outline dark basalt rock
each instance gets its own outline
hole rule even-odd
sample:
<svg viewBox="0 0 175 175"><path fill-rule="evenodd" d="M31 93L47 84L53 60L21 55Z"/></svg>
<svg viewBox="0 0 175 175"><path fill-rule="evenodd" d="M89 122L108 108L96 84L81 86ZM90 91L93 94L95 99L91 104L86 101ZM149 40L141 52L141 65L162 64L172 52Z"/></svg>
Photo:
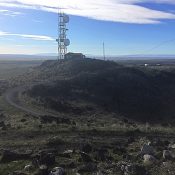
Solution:
<svg viewBox="0 0 175 175"><path fill-rule="evenodd" d="M49 175L48 167L45 165L41 165L39 168L39 170L37 174L35 175Z"/></svg>
<svg viewBox="0 0 175 175"><path fill-rule="evenodd" d="M4 127L5 125L4 121L1 121L0 123L0 127Z"/></svg>
<svg viewBox="0 0 175 175"><path fill-rule="evenodd" d="M87 162L92 162L92 158L86 153L84 152L80 152L81 156L81 157L83 161L84 162L89 163Z"/></svg>
<svg viewBox="0 0 175 175"><path fill-rule="evenodd" d="M66 174L65 170L61 167L57 167L53 168L53 169L50 173L49 175L66 175Z"/></svg>
<svg viewBox="0 0 175 175"><path fill-rule="evenodd" d="M42 153L40 153L32 156L33 161L32 159L32 164L36 167L40 165L45 165L50 166L54 164L55 162L55 155L52 153L40 152Z"/></svg>
<svg viewBox="0 0 175 175"><path fill-rule="evenodd" d="M26 154L14 152L9 150L4 150L2 154L1 160L0 161L1 163L5 163L17 160L25 160L30 158L31 154L32 153L26 153Z"/></svg>

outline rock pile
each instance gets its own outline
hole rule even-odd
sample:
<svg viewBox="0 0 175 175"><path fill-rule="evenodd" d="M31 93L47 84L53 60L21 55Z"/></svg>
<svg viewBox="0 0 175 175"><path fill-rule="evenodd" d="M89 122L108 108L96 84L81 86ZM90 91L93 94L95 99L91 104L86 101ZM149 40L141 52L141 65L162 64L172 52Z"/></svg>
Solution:
<svg viewBox="0 0 175 175"><path fill-rule="evenodd" d="M35 170L37 170L31 175L66 175L67 172L72 172L72 174L81 175L87 174L98 175L111 175L115 174L120 175L148 175L150 169L154 169L156 167L163 169L165 175L168 172L173 172L175 175L175 170L171 170L175 162L175 150L173 144L169 145L168 146L168 142L162 141L149 143L145 143L141 146L139 152L139 147L137 147L137 151L133 147L134 140L132 140L128 146L119 144L114 146L92 146L90 143L81 145L78 149L68 149L64 151L58 153L58 150L43 150L38 152L34 154L22 154L10 151L3 151L1 162L8 162L16 160L27 159L31 159L31 164L27 164L22 171L16 172L11 175L24 175L29 174ZM127 148L131 146L131 150Z"/></svg>

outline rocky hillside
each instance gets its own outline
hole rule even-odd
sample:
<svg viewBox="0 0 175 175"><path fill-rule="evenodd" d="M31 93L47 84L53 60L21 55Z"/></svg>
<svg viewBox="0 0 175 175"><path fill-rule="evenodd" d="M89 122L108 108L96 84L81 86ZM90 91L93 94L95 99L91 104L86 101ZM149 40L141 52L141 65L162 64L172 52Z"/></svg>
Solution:
<svg viewBox="0 0 175 175"><path fill-rule="evenodd" d="M35 86L27 93L30 97L40 99L41 104L58 111L69 113L82 114L87 112L91 112L93 113L98 111L103 112L112 112L123 115L123 116L141 121L159 121L165 119L175 119L175 71L157 70L146 68L127 67L119 65L117 63L109 61L104 61L89 59L79 59L75 60L46 61L27 77L32 77L32 79L48 80L49 81Z"/></svg>
<svg viewBox="0 0 175 175"><path fill-rule="evenodd" d="M78 75L81 73L86 73L84 72L90 73L94 73L98 72L102 70L106 70L118 67L122 67L117 64L117 63L109 61L106 61L106 62L94 59L71 59L67 60L49 60L44 62L39 66L32 69L25 74L22 75L17 77L10 81L14 84L14 85L23 83L41 81L51 81L61 79L69 79Z"/></svg>

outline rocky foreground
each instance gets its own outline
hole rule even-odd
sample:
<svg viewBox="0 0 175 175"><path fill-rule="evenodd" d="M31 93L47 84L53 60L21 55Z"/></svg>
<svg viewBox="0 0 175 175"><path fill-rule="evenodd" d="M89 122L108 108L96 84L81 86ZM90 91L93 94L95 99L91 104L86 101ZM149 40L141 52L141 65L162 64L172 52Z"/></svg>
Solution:
<svg viewBox="0 0 175 175"><path fill-rule="evenodd" d="M112 145L98 147L89 143L82 143L79 149L67 149L63 151L60 151L54 148L40 150L36 151L28 150L24 153L25 152L19 152L7 150L2 150L1 162L0 167L4 164L8 164L12 163L17 162L24 164L23 168L17 171L9 173L9 175L66 175L72 174L79 175L83 174L106 175L149 175L158 174L162 175L175 174L175 145L166 140L159 140L159 139L146 142L146 139L141 138L137 140L132 137L128 138L125 143L119 143L114 146ZM139 141L143 145L138 149L139 143Z"/></svg>
<svg viewBox="0 0 175 175"><path fill-rule="evenodd" d="M109 175L175 175L175 139L174 135L175 117L174 115L175 111L175 81L174 77L175 73L174 69L158 69L119 65L114 62L88 59L84 60L71 60L49 61L44 62L41 66L32 69L27 73L18 77L9 80L9 85L1 86L0 92L4 92L9 87L24 86L24 84L32 84L32 88L25 92L19 94L18 100L27 106L40 111L52 111L56 112L57 116L49 116L45 115L41 117L25 113L9 105L5 100L3 94L0 98L0 148L1 152L0 161L0 175Z"/></svg>

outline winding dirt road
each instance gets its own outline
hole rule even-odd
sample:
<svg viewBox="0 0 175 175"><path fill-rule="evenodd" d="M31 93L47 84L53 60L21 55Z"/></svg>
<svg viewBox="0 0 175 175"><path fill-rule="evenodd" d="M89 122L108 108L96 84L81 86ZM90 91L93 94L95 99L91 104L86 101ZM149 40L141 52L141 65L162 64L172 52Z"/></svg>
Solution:
<svg viewBox="0 0 175 175"><path fill-rule="evenodd" d="M5 94L3 95L5 100L12 106L24 112L33 116L39 117L45 115L50 115L54 116L56 115L50 112L38 110L28 106L20 101L19 96L21 94L26 90L31 87L29 86L20 86L18 87L17 87L7 90Z"/></svg>
<svg viewBox="0 0 175 175"><path fill-rule="evenodd" d="M41 117L45 115L53 116L58 117L58 114L42 110L36 109L32 107L27 106L27 104L23 104L20 100L19 95L23 93L25 91L31 87L32 86L19 86L21 87L17 87L7 90L6 93L3 94L3 96L7 103L8 103L12 106L24 112L33 116L34 117ZM165 132L165 135L161 133L159 136L159 133L155 134L151 133L135 133L135 136L144 136L160 138L171 138L175 139L175 138L174 134L168 134L168 136ZM109 133L114 136L123 138L124 136L126 139L126 135L124 135L117 131L115 132L114 130L114 133L110 132ZM105 132L103 131L102 131L104 136ZM79 133L81 132L79 131L78 131ZM107 133L108 135L108 132Z"/></svg>

